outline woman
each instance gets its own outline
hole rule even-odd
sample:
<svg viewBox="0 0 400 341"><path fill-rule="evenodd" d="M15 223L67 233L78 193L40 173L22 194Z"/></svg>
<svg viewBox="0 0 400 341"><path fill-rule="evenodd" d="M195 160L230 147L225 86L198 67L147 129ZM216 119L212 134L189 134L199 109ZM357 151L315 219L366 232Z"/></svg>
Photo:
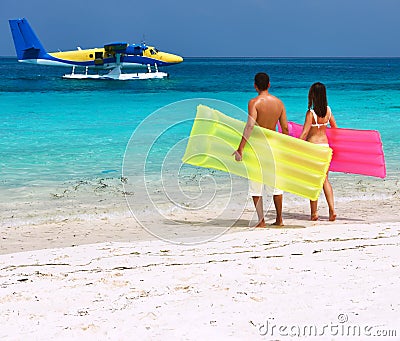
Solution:
<svg viewBox="0 0 400 341"><path fill-rule="evenodd" d="M326 89L325 85L319 82L313 84L310 88L308 96L308 110L306 114L305 122L303 128L300 138L309 142L326 146L329 146L326 131L327 125L330 124L331 128L337 128L336 122L327 102ZM336 218L336 215L334 207L334 199L332 187L328 179L328 173L323 186L324 193L329 207L329 220L333 222ZM318 220L318 214L317 210L318 204L318 200L314 201L310 201L311 213L311 220L314 221Z"/></svg>

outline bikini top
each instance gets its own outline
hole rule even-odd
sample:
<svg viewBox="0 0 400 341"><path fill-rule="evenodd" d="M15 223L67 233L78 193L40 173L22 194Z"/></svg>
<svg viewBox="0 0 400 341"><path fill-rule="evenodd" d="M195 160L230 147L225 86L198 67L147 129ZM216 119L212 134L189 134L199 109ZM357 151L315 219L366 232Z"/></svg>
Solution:
<svg viewBox="0 0 400 341"><path fill-rule="evenodd" d="M320 128L322 126L327 126L329 123L331 116L331 110L329 106L327 106L327 111L329 111L329 117L327 122L325 123L319 124L317 120L317 116L314 110L312 109L310 109L310 111L313 115L315 122L315 124L311 124L311 127L316 127Z"/></svg>

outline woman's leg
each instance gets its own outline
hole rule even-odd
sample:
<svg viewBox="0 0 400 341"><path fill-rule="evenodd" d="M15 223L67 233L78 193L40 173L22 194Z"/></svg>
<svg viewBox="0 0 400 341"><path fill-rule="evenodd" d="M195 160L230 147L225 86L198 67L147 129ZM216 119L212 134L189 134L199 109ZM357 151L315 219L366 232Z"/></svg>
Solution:
<svg viewBox="0 0 400 341"><path fill-rule="evenodd" d="M334 207L334 199L333 190L331 185L328 179L328 173L323 186L324 193L328 204L329 210L329 220L331 221L335 221L336 217L336 215Z"/></svg>

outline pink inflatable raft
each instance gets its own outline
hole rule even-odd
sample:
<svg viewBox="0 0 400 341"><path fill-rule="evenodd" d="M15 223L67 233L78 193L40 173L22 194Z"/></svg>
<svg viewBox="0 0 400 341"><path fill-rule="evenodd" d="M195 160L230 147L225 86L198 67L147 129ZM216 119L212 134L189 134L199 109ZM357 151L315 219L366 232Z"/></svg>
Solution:
<svg viewBox="0 0 400 341"><path fill-rule="evenodd" d="M370 130L360 130L340 128L326 128L329 144L333 151L332 159L329 170L335 172L340 172L373 176L382 178L386 178L386 170L381 138L378 131ZM293 122L288 122L289 134L294 137L298 138L302 132L303 126ZM281 130L279 125L279 132Z"/></svg>

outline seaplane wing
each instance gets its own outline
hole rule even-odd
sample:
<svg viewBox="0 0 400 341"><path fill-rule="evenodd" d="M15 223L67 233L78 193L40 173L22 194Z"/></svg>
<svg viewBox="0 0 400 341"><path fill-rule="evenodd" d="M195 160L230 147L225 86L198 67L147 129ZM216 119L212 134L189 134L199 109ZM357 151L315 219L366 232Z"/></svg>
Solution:
<svg viewBox="0 0 400 341"><path fill-rule="evenodd" d="M78 48L78 50L58 52L47 52L31 27L27 19L21 19L9 20L10 26L18 60L20 62L47 65L52 65L80 67L85 67L87 72L87 68L91 68L99 70L104 69L112 69L112 79L117 74L121 74L121 68L132 68L144 66L151 72L151 67L155 67L158 73L158 66L167 66L177 64L182 62L183 58L177 55L160 51L154 47L143 44L130 44L123 42L119 42L107 44L100 48L84 49ZM147 77L139 79L156 78L163 78L161 77ZM64 77L71 78L84 79L84 77ZM121 79L129 79L129 77L122 77ZM86 77L95 79L99 77Z"/></svg>

